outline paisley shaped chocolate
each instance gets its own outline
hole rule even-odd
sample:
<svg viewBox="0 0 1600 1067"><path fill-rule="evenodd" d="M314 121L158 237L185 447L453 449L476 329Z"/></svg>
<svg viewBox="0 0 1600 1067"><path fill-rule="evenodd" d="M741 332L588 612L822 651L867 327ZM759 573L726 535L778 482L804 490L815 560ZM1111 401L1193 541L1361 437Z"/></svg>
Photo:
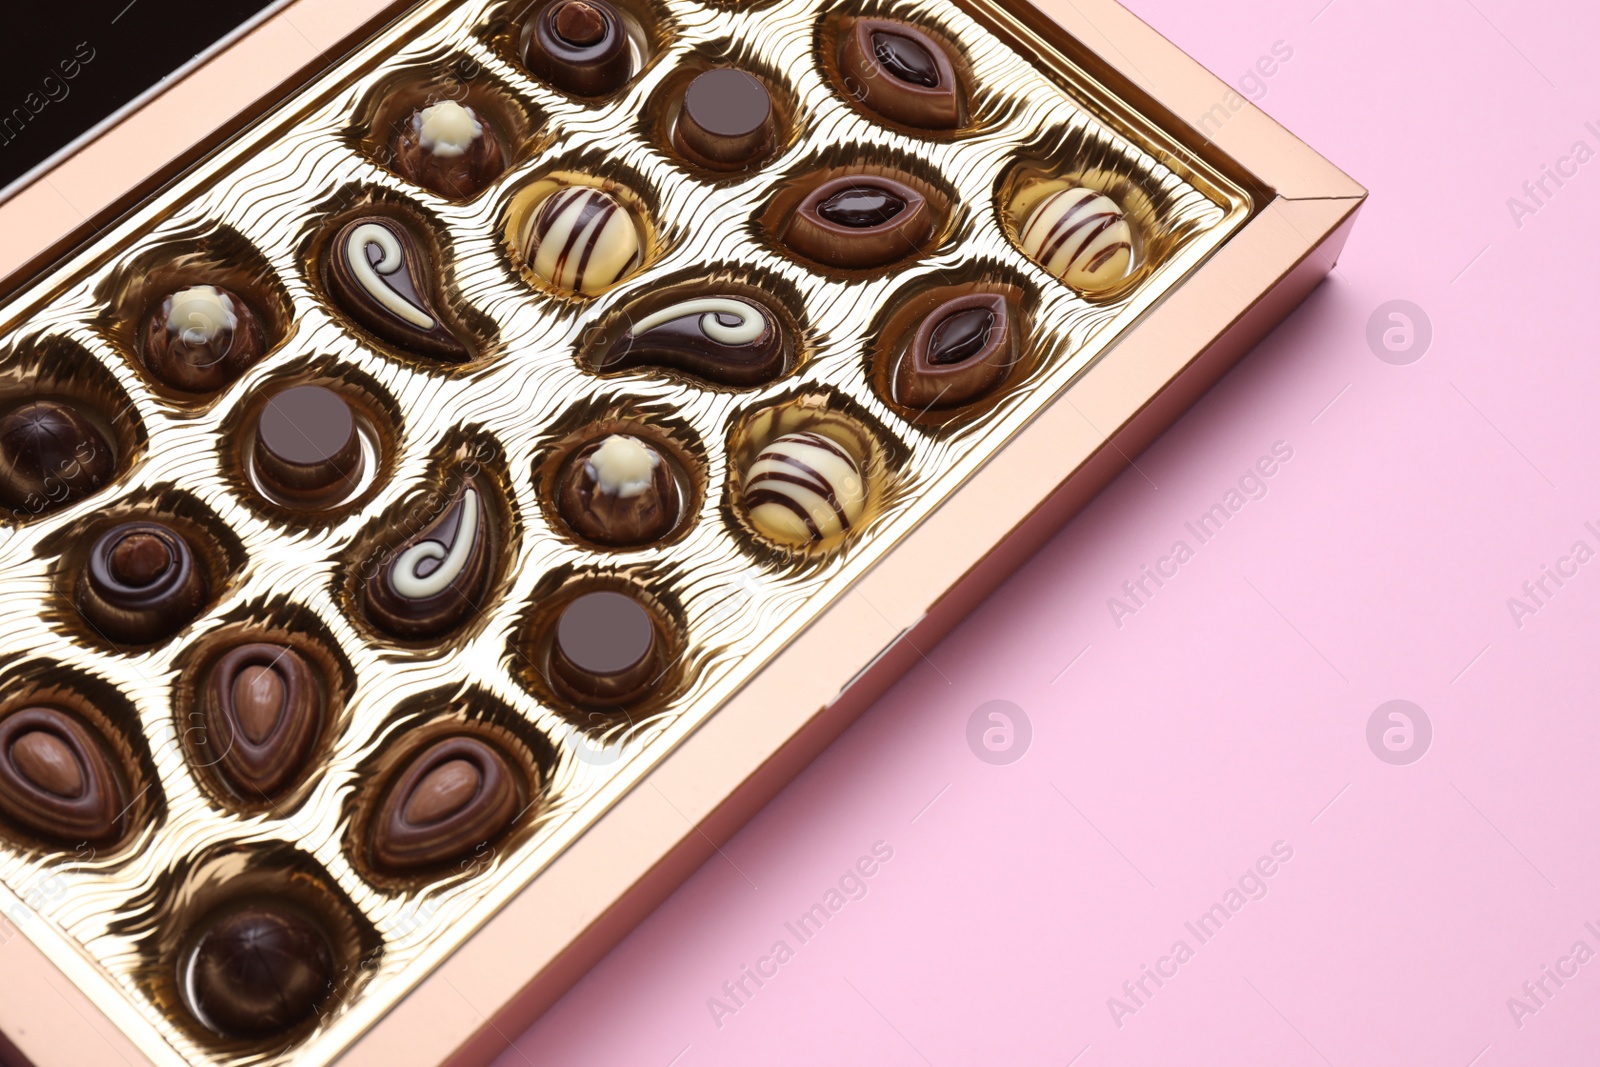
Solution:
<svg viewBox="0 0 1600 1067"><path fill-rule="evenodd" d="M869 108L894 122L926 129L941 130L957 128L961 123L961 95L959 82L946 50L926 33L904 22L866 18L853 20L841 38L839 63L848 90Z"/></svg>
<svg viewBox="0 0 1600 1067"><path fill-rule="evenodd" d="M210 1029L226 1037L247 1039L273 1037L306 1022L334 992L335 963L332 946L320 925L299 909L272 899L233 904L210 918L180 966L179 985L197 1018Z"/></svg>
<svg viewBox="0 0 1600 1067"><path fill-rule="evenodd" d="M581 185L562 188L547 196L529 218L523 238L523 256L536 273L557 288L584 294L598 294L617 282L642 262L640 232L630 212L615 197L600 189Z"/></svg>
<svg viewBox="0 0 1600 1067"><path fill-rule="evenodd" d="M558 506L563 517L579 534L601 544L622 547L646 544L666 536L677 524L681 510L681 493L671 465L658 449L640 438L625 434L612 434L578 450L563 469L558 488Z"/></svg>
<svg viewBox="0 0 1600 1067"><path fill-rule="evenodd" d="M666 367L725 386L753 386L771 381L783 373L785 357L784 338L776 315L757 301L741 297L708 295L679 301L642 317L602 356L597 368L601 373L645 366Z"/></svg>
<svg viewBox="0 0 1600 1067"><path fill-rule="evenodd" d="M416 755L388 788L369 826L368 852L373 866L390 873L404 873L441 864L466 855L504 831L525 805L526 788L506 757L489 744L471 736L457 735L434 742Z"/></svg>
<svg viewBox="0 0 1600 1067"><path fill-rule="evenodd" d="M933 231L933 212L925 197L907 184L886 177L862 174L842 176L821 184L806 196L794 213L782 238L796 253L824 265L849 269L865 269L888 265L919 251Z"/></svg>
<svg viewBox="0 0 1600 1067"><path fill-rule="evenodd" d="M306 661L289 646L254 642L234 648L219 659L207 677L200 700L206 755L225 782L247 801L270 800L300 777L321 731L325 711L322 691Z"/></svg>
<svg viewBox="0 0 1600 1067"><path fill-rule="evenodd" d="M979 293L949 299L924 318L901 360L895 378L895 400L918 409L959 407L994 389L1017 359L1018 339L1009 302L1003 295Z"/></svg>
<svg viewBox="0 0 1600 1067"><path fill-rule="evenodd" d="M36 400L21 404L0 417L0 503L25 511L38 512L88 496L105 484L115 471L115 457L103 434L70 403L56 400Z"/></svg>
<svg viewBox="0 0 1600 1067"><path fill-rule="evenodd" d="M102 740L75 716L55 707L33 705L0 718L0 815L33 835L68 846L82 842L105 845L120 837L124 828L125 793Z"/></svg>
<svg viewBox="0 0 1600 1067"><path fill-rule="evenodd" d="M525 65L537 75L563 91L582 97L604 96L622 87L631 78L632 66L625 26L617 9L607 0L552 0L536 15L524 54Z"/></svg>
<svg viewBox="0 0 1600 1067"><path fill-rule="evenodd" d="M495 132L474 109L453 100L443 100L414 112L408 121L401 124L393 146L393 167L402 176L447 198L467 199L482 191L504 172L506 164L505 153Z"/></svg>
<svg viewBox="0 0 1600 1067"><path fill-rule="evenodd" d="M1033 208L1019 234L1024 251L1053 274L1081 292L1096 293L1113 287L1128 277L1133 267L1133 234L1122 210L1111 198L1085 187L1073 187L1050 193Z"/></svg>
<svg viewBox="0 0 1600 1067"><path fill-rule="evenodd" d="M232 382L264 355L266 348L265 334L255 313L245 301L227 288L209 284L197 284L170 294L154 307L146 320L140 352L144 364L156 378L176 389L197 393L218 390Z"/></svg>
<svg viewBox="0 0 1600 1067"><path fill-rule="evenodd" d="M89 623L110 640L129 645L151 644L170 636L194 618L208 599L208 586L204 572L185 536L165 524L149 521L135 521L118 525L102 533L92 545L84 574L78 585L78 606Z"/></svg>
<svg viewBox="0 0 1600 1067"><path fill-rule="evenodd" d="M407 227L391 218L375 214L351 220L340 228L326 247L323 258L324 283L335 302L360 325L386 341L413 353L452 362L466 362L472 353L450 330L437 309L429 287L431 276L418 243Z"/></svg>
<svg viewBox="0 0 1600 1067"><path fill-rule="evenodd" d="M475 481L467 481L429 525L393 549L368 578L364 587L364 608L372 622L395 636L408 639L436 637L456 627L476 612L487 593L493 570L491 516L487 499Z"/></svg>
<svg viewBox="0 0 1600 1067"><path fill-rule="evenodd" d="M575 703L597 709L629 704L647 695L664 671L664 645L651 613L632 596L606 589L579 596L564 608L557 622L551 660L551 680L560 694Z"/></svg>

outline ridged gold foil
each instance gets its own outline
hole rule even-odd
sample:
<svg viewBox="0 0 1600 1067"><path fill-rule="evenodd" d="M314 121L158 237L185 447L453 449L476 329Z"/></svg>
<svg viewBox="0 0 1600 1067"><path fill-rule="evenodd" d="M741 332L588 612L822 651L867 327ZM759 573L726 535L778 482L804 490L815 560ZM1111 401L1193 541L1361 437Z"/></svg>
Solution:
<svg viewBox="0 0 1600 1067"><path fill-rule="evenodd" d="M135 841L105 856L0 848L0 905L160 1065L327 1064L543 867L992 454L1251 214L1250 196L1173 143L1076 66L1028 35L998 0L777 0L747 3L640 0L646 70L600 107L572 101L524 72L513 48L526 2L426 0L0 308L0 397L26 396L31 380L66 382L116 415L124 476L89 500L0 531L0 640L6 697L60 683L101 697L103 714L133 738L149 780L148 817ZM264 873L289 872L298 890L347 910L338 938L371 961L344 984L333 1010L287 1052L219 1043L186 1024L173 996L174 939L186 908ZM460 872L414 890L388 890L368 880L346 850L350 822L387 754L408 734L448 716L477 717L516 736L546 775L539 808L507 841ZM330 644L344 699L323 768L281 808L240 816L211 799L185 740L194 661L220 634L302 633ZM501 492L505 565L479 620L452 638L421 648L382 640L357 617L350 577L380 527L465 462ZM365 198L411 206L433 227L450 304L485 342L486 357L464 369L433 367L367 346L321 300L314 240L325 217ZM732 392L639 372L597 379L585 361L597 331L642 294L712 276L746 282L777 297L802 328L798 370L766 387ZM904 418L872 390L869 362L899 298L924 288L983 279L1021 291L1031 354L1026 378L967 420L931 425ZM132 506L180 514L217 532L228 582L209 611L172 641L133 655L93 640L71 608L63 559L87 529ZM554 529L546 483L552 446L588 421L622 413L657 419L697 461L698 509L687 536L642 552L596 553ZM637 582L679 624L675 695L633 723L594 719L546 703L530 655L542 608L577 581ZM378 414L381 473L356 509L328 523L303 522L260 502L242 475L237 431L265 384L285 379L345 378ZM775 409L847 415L871 435L873 490L866 527L836 551L792 554L759 542L736 515L737 458L748 455L751 426ZM260 364L213 399L189 403L154 385L134 356L129 312L153 268L188 255L260 277L288 338ZM786 254L762 224L772 202L806 174L842 166L895 167L939 189L953 205L943 239L929 256L868 278L831 276ZM878 14L923 23L959 45L971 90L972 129L924 136L895 130L852 105L838 89L823 45L837 14ZM649 218L648 265L597 300L551 296L520 264L510 244L531 187L555 172L623 185ZM523 142L511 169L486 195L458 205L416 188L377 165L383 137L368 128L389 92L429 82L493 95ZM1088 301L1047 275L1014 245L1013 197L1041 181L1069 179L1117 191L1144 235L1147 269L1115 299ZM661 85L681 85L684 66L743 64L776 85L793 135L757 176L713 181L693 175L664 147Z"/></svg>

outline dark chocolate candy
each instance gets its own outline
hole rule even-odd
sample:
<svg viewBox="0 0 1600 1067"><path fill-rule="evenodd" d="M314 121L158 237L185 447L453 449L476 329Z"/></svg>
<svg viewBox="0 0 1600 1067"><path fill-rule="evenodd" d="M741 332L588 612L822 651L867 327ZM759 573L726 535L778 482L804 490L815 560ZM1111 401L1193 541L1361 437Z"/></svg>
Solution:
<svg viewBox="0 0 1600 1067"><path fill-rule="evenodd" d="M839 58L847 89L869 108L892 121L919 128L940 130L957 128L961 123L961 100L959 83L947 51L927 34L913 26L898 21L868 18L854 20L842 36Z"/></svg>
<svg viewBox="0 0 1600 1067"><path fill-rule="evenodd" d="M898 402L921 409L959 407L994 389L1016 360L1018 343L1009 302L1003 295L976 293L948 300L924 318L900 362L895 379L895 392Z"/></svg>
<svg viewBox="0 0 1600 1067"><path fill-rule="evenodd" d="M272 798L301 776L321 730L324 714L322 691L303 657L287 646L254 642L230 650L212 667L201 695L201 712L208 760L232 788L248 802Z"/></svg>
<svg viewBox="0 0 1600 1067"><path fill-rule="evenodd" d="M617 9L606 0L552 0L537 14L524 56L525 65L540 77L562 90L581 97L601 97L621 88L631 78L632 68L625 26Z"/></svg>
<svg viewBox="0 0 1600 1067"><path fill-rule="evenodd" d="M125 794L101 740L77 718L55 707L35 706L21 709L0 720L0 814L34 835L69 846L79 843L106 845L122 835Z"/></svg>
<svg viewBox="0 0 1600 1067"><path fill-rule="evenodd" d="M796 253L828 266L853 269L878 267L893 263L919 250L931 234L933 223L932 210L921 193L899 181L874 175L846 175L823 183L806 196L793 215L783 238Z"/></svg>
<svg viewBox="0 0 1600 1067"><path fill-rule="evenodd" d="M642 439L627 434L613 434L578 449L563 469L558 490L558 503L562 516L581 535L600 544L623 547L646 544L664 537L678 522L682 499L672 466L660 451Z"/></svg>
<svg viewBox="0 0 1600 1067"><path fill-rule="evenodd" d="M103 434L70 404L55 400L33 400L14 408L0 419L0 501L19 510L40 511L90 495L110 480L115 468L115 457Z"/></svg>
<svg viewBox="0 0 1600 1067"><path fill-rule="evenodd" d="M663 670L662 642L651 613L632 596L610 591L600 591L581 595L566 606L557 623L553 652L551 681L564 696L582 705L606 707L628 704L646 695Z"/></svg>
<svg viewBox="0 0 1600 1067"><path fill-rule="evenodd" d="M413 759L388 790L372 822L370 832L370 858L375 867L395 874L438 865L465 856L506 829L525 804L519 777L502 754L484 742L469 736L452 736L431 744Z"/></svg>
<svg viewBox="0 0 1600 1067"><path fill-rule="evenodd" d="M404 177L447 198L467 199L482 191L503 173L506 165L505 154L495 130L472 108L452 100L443 100L415 112L399 127L393 147L393 168Z"/></svg>
<svg viewBox="0 0 1600 1067"><path fill-rule="evenodd" d="M741 297L708 295L679 301L642 317L603 356L597 368L601 373L643 366L669 367L721 385L748 386L763 384L776 378L784 371L784 341L777 316L758 302Z"/></svg>
<svg viewBox="0 0 1600 1067"><path fill-rule="evenodd" d="M418 243L406 226L384 215L370 215L351 220L337 232L324 251L324 281L333 300L359 324L386 341L410 352L452 362L463 362L472 358L469 350L448 328L437 309L429 287L431 276Z"/></svg>
<svg viewBox="0 0 1600 1067"><path fill-rule="evenodd" d="M145 324L141 353L144 364L157 379L176 389L198 393L218 390L233 381L265 354L266 338L255 312L237 294L219 286L199 283L171 294L153 308Z"/></svg>
<svg viewBox="0 0 1600 1067"><path fill-rule="evenodd" d="M245 1039L271 1037L288 1031L309 1020L333 993L335 967L332 946L319 925L297 908L266 901L239 905L212 919L185 960L179 982L197 1018L209 1028L226 1037Z"/></svg>
<svg viewBox="0 0 1600 1067"><path fill-rule="evenodd" d="M370 619L381 628L397 636L410 639L435 637L455 628L476 612L486 595L493 570L490 508L486 497L476 482L467 482L428 526L393 549L365 583L365 610Z"/></svg>
<svg viewBox="0 0 1600 1067"><path fill-rule="evenodd" d="M673 134L675 143L691 161L718 170L743 169L771 151L775 137L775 126L770 94L761 80L741 70L722 68L707 71L696 77L686 90L681 113Z"/></svg>
<svg viewBox="0 0 1600 1067"><path fill-rule="evenodd" d="M257 476L272 493L290 502L314 505L336 501L356 489L364 469L364 459L355 417L348 403L332 390L321 386L307 385L281 390L266 404L258 417L253 463Z"/></svg>
<svg viewBox="0 0 1600 1067"><path fill-rule="evenodd" d="M205 574L187 540L175 530L158 522L137 521L120 524L99 535L90 550L86 571L78 587L78 606L90 624L109 640L138 646L163 640L195 618L209 596Z"/></svg>

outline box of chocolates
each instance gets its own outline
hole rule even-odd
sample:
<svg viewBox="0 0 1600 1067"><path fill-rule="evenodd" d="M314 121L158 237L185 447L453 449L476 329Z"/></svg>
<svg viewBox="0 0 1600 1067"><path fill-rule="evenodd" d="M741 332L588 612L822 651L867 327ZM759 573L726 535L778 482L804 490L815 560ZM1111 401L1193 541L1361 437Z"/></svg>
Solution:
<svg viewBox="0 0 1600 1067"><path fill-rule="evenodd" d="M200 129L72 232L42 237L0 307L0 1014L9 1056L43 1067L114 1061L162 1066L484 1064L1317 284L1334 262L1365 192L1306 148L1109 0L422 0L368 4L352 39L250 105L221 138ZM159 97L123 127L166 144L172 113ZM314 19L347 0L298 0L276 18ZM244 65L248 38L213 61Z"/></svg>

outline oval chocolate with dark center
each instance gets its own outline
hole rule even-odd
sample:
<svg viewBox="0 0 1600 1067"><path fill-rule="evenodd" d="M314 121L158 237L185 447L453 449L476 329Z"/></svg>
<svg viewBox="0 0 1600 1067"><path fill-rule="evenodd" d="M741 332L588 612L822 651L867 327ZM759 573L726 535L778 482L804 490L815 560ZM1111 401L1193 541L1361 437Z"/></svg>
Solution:
<svg viewBox="0 0 1600 1067"><path fill-rule="evenodd" d="M937 87L940 81L937 67L932 55L917 43L904 36L879 31L872 33L871 38L875 55L886 71L903 81L929 88Z"/></svg>
<svg viewBox="0 0 1600 1067"><path fill-rule="evenodd" d="M963 406L996 389L1016 362L1020 340L1010 299L1004 293L970 292L945 300L923 319L895 370L894 400L922 412Z"/></svg>
<svg viewBox="0 0 1600 1067"><path fill-rule="evenodd" d="M55 735L41 730L20 735L12 745L11 762L22 775L34 784L47 792L63 798L73 799L82 795L84 788L83 772L70 748Z"/></svg>
<svg viewBox="0 0 1600 1067"><path fill-rule="evenodd" d="M906 208L906 202L884 189L868 186L860 186L845 190L831 197L818 206L817 213L823 218L839 225L862 229L878 226L890 221Z"/></svg>
<svg viewBox="0 0 1600 1067"><path fill-rule="evenodd" d="M0 718L0 816L31 834L67 846L83 842L106 845L121 837L127 805L121 778L113 770L108 747L96 731L71 714L54 707L34 705Z"/></svg>
<svg viewBox="0 0 1600 1067"><path fill-rule="evenodd" d="M928 350L928 361L939 366L958 363L981 351L987 341L994 319L993 313L985 308L972 308L948 317L934 330Z"/></svg>
<svg viewBox="0 0 1600 1067"><path fill-rule="evenodd" d="M472 853L474 849L504 832L524 806L523 797L534 791L499 750L475 737L460 734L434 742L412 757L389 785L368 826L368 853L374 868L398 874L438 865Z"/></svg>
<svg viewBox="0 0 1600 1067"><path fill-rule="evenodd" d="M195 733L199 763L215 772L245 802L255 804L272 799L303 776L325 721L323 690L305 660L290 647L272 643L250 643L231 649L212 666L200 694L199 708L204 729Z"/></svg>

